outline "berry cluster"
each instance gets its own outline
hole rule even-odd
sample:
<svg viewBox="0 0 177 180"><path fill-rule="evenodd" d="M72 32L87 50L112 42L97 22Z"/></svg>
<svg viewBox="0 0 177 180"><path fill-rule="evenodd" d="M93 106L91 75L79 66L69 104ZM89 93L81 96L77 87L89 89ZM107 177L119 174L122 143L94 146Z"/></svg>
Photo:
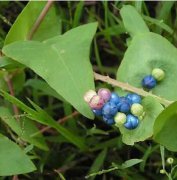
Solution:
<svg viewBox="0 0 177 180"><path fill-rule="evenodd" d="M108 89L102 88L100 89L99 90L97 94L94 90L90 90L85 94L84 98L87 103L88 103L95 115L104 117L103 118L104 122L108 124L108 125L112 125L114 124L117 126L124 125L125 128L130 129L135 129L139 124L139 120L143 118L144 114L143 107L141 104L141 98L139 95L135 94L127 94L126 96L122 97L121 97L116 93L115 92L111 93Z"/></svg>
<svg viewBox="0 0 177 180"><path fill-rule="evenodd" d="M142 85L144 88L149 90L153 88L158 84L156 83L164 79L165 75L164 71L163 70L159 68L155 68L154 70L153 68L151 75L148 75L144 77L142 81Z"/></svg>

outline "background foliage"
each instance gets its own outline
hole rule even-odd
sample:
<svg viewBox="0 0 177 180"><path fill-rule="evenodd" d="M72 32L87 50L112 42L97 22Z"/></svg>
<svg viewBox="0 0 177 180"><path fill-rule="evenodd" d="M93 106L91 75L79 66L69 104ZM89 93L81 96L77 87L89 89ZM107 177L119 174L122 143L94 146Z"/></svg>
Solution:
<svg viewBox="0 0 177 180"><path fill-rule="evenodd" d="M89 89L104 87L124 93L105 83L96 81L94 86L94 80L92 69L96 72L129 83L140 88L140 78L145 74L150 73L151 67L165 67L166 78L163 83L154 89L153 93L171 100L176 101L176 49L177 37L175 32L177 27L176 14L177 9L176 2L68 2L55 2L51 8L34 36L30 37L30 32L41 11L45 7L46 2L25 2L0 2L0 46L4 55L0 57L0 93L1 97L0 112L0 173L1 179L86 179L155 179L166 178L165 174L159 173L160 169L166 170L167 178L175 179L177 175L176 171L166 161L167 157L173 157L175 166L176 162L175 153L171 151L177 151L176 136L175 130L177 126L176 119L176 102L167 108L155 119L163 108L157 100L147 96L143 101L147 116L139 128L130 133L124 129L120 129L122 136L117 128L108 126L98 118L94 118L89 108L83 100L83 94ZM171 152L161 147L158 143L167 147ZM151 140L152 132L155 142ZM128 147L124 143L133 145ZM154 130L153 124L155 120Z"/></svg>

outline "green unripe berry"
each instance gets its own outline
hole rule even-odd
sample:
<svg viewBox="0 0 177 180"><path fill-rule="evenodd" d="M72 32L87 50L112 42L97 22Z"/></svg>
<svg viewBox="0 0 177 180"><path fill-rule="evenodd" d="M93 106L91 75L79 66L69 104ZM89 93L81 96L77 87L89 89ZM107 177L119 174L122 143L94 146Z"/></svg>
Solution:
<svg viewBox="0 0 177 180"><path fill-rule="evenodd" d="M115 125L119 126L125 123L126 121L126 115L123 113L119 112L115 115L114 119L115 123Z"/></svg>
<svg viewBox="0 0 177 180"><path fill-rule="evenodd" d="M167 163L169 164L173 164L174 160L172 157L168 157L170 158L167 158Z"/></svg>
<svg viewBox="0 0 177 180"><path fill-rule="evenodd" d="M131 108L131 113L136 116L139 117L143 115L144 109L143 111L143 106L140 104L136 103L132 105Z"/></svg>
<svg viewBox="0 0 177 180"><path fill-rule="evenodd" d="M161 69L160 68L156 68L152 70L152 76L158 81L159 81L163 80L165 76L165 72Z"/></svg>

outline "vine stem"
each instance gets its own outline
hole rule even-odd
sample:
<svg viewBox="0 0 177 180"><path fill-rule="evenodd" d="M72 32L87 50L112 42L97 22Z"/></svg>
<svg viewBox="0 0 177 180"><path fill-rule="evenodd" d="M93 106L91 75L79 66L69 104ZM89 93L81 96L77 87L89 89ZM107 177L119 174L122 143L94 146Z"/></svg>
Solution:
<svg viewBox="0 0 177 180"><path fill-rule="evenodd" d="M133 86L129 85L131 84L121 82L111 78L109 76L105 76L97 73L95 72L94 71L94 76L95 80L99 80L120 88L124 90L126 90L130 92L136 93L144 97L150 96L154 98L160 102L162 104L167 107L168 106L172 103L174 102L172 101L170 101L155 95L149 92L144 91L143 89L137 88Z"/></svg>
<svg viewBox="0 0 177 180"><path fill-rule="evenodd" d="M11 95L14 96L15 96L13 85L11 78L8 76L9 77L5 76L4 78L6 82ZM20 118L18 118L19 112L19 110L16 105L13 104L13 110L17 120Z"/></svg>
<svg viewBox="0 0 177 180"><path fill-rule="evenodd" d="M49 2L48 0L45 6L41 12L39 16L33 26L31 30L28 35L28 40L30 40L34 37L33 36L39 27L46 15L49 10L54 2L54 1L49 0Z"/></svg>
<svg viewBox="0 0 177 180"><path fill-rule="evenodd" d="M63 124L68 120L71 118L72 118L80 114L78 111L74 111L73 113L69 115L59 119L56 121L60 124ZM53 128L50 128L52 127L47 126L41 129L40 130L40 131L32 135L33 137L39 134L39 133L43 133Z"/></svg>

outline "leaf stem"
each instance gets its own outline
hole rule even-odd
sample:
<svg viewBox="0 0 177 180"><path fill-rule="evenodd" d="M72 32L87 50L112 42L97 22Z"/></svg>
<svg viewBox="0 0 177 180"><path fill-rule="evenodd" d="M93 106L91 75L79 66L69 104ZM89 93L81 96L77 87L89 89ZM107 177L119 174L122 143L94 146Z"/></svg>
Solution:
<svg viewBox="0 0 177 180"><path fill-rule="evenodd" d="M142 89L138 88L135 87L130 85L131 84L121 82L111 78L108 76L101 75L95 72L94 71L94 76L95 80L99 80L103 82L105 82L114 86L116 86L124 90L126 90L130 92L136 93L144 97L150 96L154 98L160 102L162 104L167 107L168 106L172 103L174 102L172 101L170 101L155 95L151 93L147 92Z"/></svg>
<svg viewBox="0 0 177 180"><path fill-rule="evenodd" d="M41 12L39 16L33 26L31 30L28 35L28 40L30 40L34 37L33 36L39 27L46 15L52 5L54 1L50 0L48 0L45 6Z"/></svg>

